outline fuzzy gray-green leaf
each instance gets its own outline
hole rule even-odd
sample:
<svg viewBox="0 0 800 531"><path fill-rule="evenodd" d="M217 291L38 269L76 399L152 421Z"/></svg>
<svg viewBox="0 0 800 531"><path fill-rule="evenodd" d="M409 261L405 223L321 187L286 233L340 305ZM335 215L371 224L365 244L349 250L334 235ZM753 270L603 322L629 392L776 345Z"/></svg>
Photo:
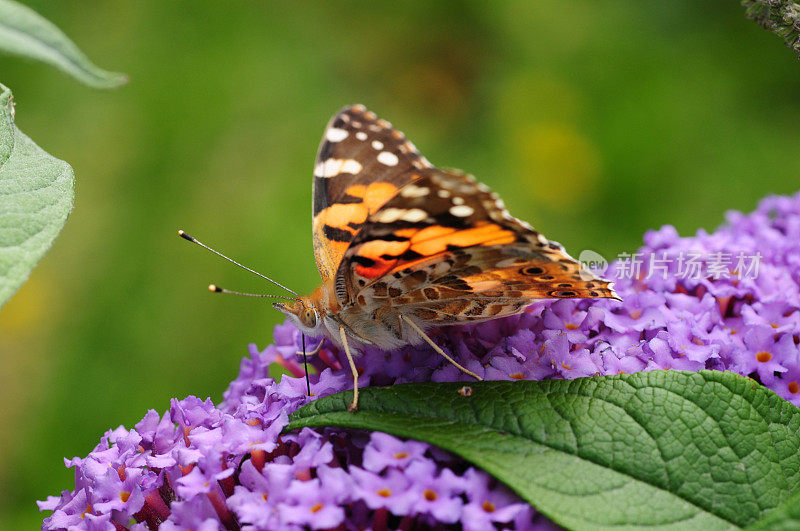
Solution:
<svg viewBox="0 0 800 531"><path fill-rule="evenodd" d="M69 164L51 156L15 127L12 93L0 84L0 305L7 301L25 281L33 268L51 246L67 219L73 204L74 174Z"/></svg>
<svg viewBox="0 0 800 531"><path fill-rule="evenodd" d="M98 88L113 88L125 83L128 77L123 74L107 71L95 66L60 29L31 9L12 0L0 0L0 51L30 58L50 64L71 75L83 83Z"/></svg>
<svg viewBox="0 0 800 531"><path fill-rule="evenodd" d="M731 373L704 371L694 373L655 371L634 374L566 380L468 383L472 393L459 392L465 383L408 384L363 390L358 413L347 412L352 392L321 398L292 414L289 428L336 426L374 430L425 441L456 453L500 479L547 516L569 529L737 529L757 521L800 489L800 410L750 379Z"/></svg>

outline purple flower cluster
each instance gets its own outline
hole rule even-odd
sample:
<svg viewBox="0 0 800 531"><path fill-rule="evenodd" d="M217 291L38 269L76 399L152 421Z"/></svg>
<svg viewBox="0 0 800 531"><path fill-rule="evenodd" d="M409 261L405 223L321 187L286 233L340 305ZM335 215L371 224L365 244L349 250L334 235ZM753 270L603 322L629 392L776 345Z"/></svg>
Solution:
<svg viewBox="0 0 800 531"><path fill-rule="evenodd" d="M76 472L75 489L39 503L41 509L54 511L44 522L44 529L375 529L437 528L460 524L465 529L533 529L553 526L490 476L451 454L421 442L404 441L388 435L338 429L308 430L282 435L288 414L312 399L353 387L343 355L330 343L312 361L312 398L307 397L303 369L297 353L302 336L289 323L275 327L274 343L261 352L253 345L219 406L193 397L173 402L163 417L151 410L132 431L121 427L108 432L88 457L65 460ZM576 300L538 301L520 315L471 326L443 328L432 336L461 363L486 379L521 379L570 378L658 369L698 370L703 369L729 370L754 377L791 402L800 406L800 193L793 197L766 197L753 214L727 213L728 223L712 234L701 231L694 237L680 238L672 226L646 233L641 256L666 264L663 274L617 278L616 289L625 302ZM469 379L425 345L386 352L371 349L357 359L361 386L421 381L452 381ZM733 268L714 277L684 278L676 273L684 253L703 256L744 252L760 255L758 275L744 275ZM277 363L289 373L277 382L268 376L270 367ZM608 276L614 276L617 264L611 264Z"/></svg>

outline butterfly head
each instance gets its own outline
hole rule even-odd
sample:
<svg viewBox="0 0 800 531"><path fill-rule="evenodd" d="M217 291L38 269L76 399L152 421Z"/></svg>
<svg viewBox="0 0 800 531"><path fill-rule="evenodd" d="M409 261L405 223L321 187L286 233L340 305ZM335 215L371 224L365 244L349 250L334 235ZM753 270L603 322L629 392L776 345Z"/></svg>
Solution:
<svg viewBox="0 0 800 531"><path fill-rule="evenodd" d="M304 333L312 336L319 335L319 329L322 325L322 319L317 309L308 298L303 297L283 303L274 303L272 306L282 312Z"/></svg>

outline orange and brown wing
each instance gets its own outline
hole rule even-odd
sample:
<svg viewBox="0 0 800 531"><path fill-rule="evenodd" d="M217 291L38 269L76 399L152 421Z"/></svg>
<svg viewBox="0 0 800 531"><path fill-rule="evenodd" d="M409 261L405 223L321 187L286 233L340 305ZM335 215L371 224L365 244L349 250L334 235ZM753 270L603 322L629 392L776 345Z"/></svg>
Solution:
<svg viewBox="0 0 800 531"><path fill-rule="evenodd" d="M524 244L515 243L506 245L452 249L447 257L440 256L434 263L416 265L399 278L391 276L369 288L375 308L387 303L401 308L405 314L416 316L424 323L440 325L482 321L519 313L535 299L552 298L617 298L610 284L581 269L580 265L560 250L536 249Z"/></svg>
<svg viewBox="0 0 800 531"><path fill-rule="evenodd" d="M549 241L531 227L510 215L497 195L468 175L428 168L418 179L402 188L397 195L369 217L347 251L336 277L336 292L343 302L354 301L364 305L382 297L390 300L393 306L428 305L430 310L453 316L464 316L467 307L452 303L454 299L491 301L506 308L501 313L496 305L486 312L496 312L493 316L506 315L512 305L518 310L534 298L615 297L608 283L580 269L580 264L566 254L560 244Z"/></svg>
<svg viewBox="0 0 800 531"><path fill-rule="evenodd" d="M400 188L418 178L420 171L431 167L404 135L361 105L354 105L341 110L328 124L318 152L314 173L313 212L313 240L317 265L324 282L333 277L347 248L370 214L375 212L396 194Z"/></svg>

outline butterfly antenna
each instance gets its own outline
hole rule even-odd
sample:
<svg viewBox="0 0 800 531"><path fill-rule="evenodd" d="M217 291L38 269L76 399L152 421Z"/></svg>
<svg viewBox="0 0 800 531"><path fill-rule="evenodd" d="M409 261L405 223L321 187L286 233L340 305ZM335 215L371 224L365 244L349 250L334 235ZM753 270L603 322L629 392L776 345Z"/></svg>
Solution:
<svg viewBox="0 0 800 531"><path fill-rule="evenodd" d="M260 298L276 298L286 300L292 300L299 301L300 299L292 297L278 295L268 294L247 293L229 290L220 287L214 284L210 284L207 289L212 292L219 293L229 294L241 296Z"/></svg>
<svg viewBox="0 0 800 531"><path fill-rule="evenodd" d="M302 344L304 363L305 376L307 385L307 392L308 396L311 396L310 382L307 362L306 345L306 339L305 334L301 334L302 338Z"/></svg>
<svg viewBox="0 0 800 531"><path fill-rule="evenodd" d="M293 294L295 297L299 297L299 294L274 280L254 270L243 265L206 245L182 230L177 230L180 237L199 246L236 265L241 268L250 272ZM249 296L253 295L243 294Z"/></svg>

